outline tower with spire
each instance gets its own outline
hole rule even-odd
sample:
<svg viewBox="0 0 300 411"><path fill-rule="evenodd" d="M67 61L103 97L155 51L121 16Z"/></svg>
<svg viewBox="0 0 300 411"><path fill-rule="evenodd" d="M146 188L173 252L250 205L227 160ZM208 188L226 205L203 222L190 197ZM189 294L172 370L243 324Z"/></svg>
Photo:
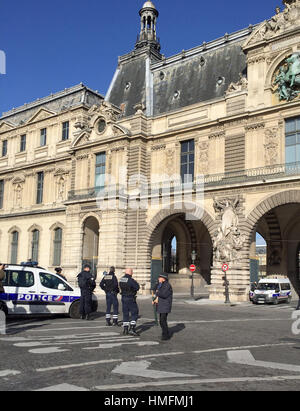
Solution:
<svg viewBox="0 0 300 411"><path fill-rule="evenodd" d="M156 29L157 19L159 15L158 11L152 2L153 1L146 1L143 6L139 13L140 14L141 28L139 36L138 36L135 48L137 49L141 48L145 46L149 46L159 52L160 50L160 44Z"/></svg>

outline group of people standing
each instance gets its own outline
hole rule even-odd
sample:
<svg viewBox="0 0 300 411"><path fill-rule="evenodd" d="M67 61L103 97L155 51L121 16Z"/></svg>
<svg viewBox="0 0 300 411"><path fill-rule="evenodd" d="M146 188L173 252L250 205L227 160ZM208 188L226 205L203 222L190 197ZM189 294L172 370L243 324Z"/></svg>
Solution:
<svg viewBox="0 0 300 411"><path fill-rule="evenodd" d="M139 308L137 302L137 294L140 289L140 285L133 277L133 270L129 268L125 270L124 276L118 281L115 271L115 267L111 267L109 272L103 272L103 277L100 283L100 288L106 293L106 322L107 326L119 326L119 307L118 294L121 293L122 310L123 316L123 335L140 336L136 329L139 316ZM160 316L160 325L162 329L162 340L170 340L170 335L167 321L168 315L172 310L173 291L166 274L161 274L153 291L154 295L152 304ZM89 265L86 264L81 273L77 276L78 284L81 290L80 310L81 318L91 320L92 306L92 297L96 284Z"/></svg>

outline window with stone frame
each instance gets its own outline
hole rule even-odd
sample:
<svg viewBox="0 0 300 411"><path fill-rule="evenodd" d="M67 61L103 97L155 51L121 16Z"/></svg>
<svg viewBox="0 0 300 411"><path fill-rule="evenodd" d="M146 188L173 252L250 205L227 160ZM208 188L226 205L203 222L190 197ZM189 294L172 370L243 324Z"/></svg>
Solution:
<svg viewBox="0 0 300 411"><path fill-rule="evenodd" d="M47 130L48 129L44 128L40 130L40 146L42 147L47 145Z"/></svg>
<svg viewBox="0 0 300 411"><path fill-rule="evenodd" d="M36 204L41 204L43 201L43 197L44 179L44 174L43 172L39 172L37 175L37 193Z"/></svg>
<svg viewBox="0 0 300 411"><path fill-rule="evenodd" d="M106 165L106 154L107 153L103 152L96 155L95 177L95 187L99 190L100 190L104 189L105 185Z"/></svg>
<svg viewBox="0 0 300 411"><path fill-rule="evenodd" d="M6 157L7 156L8 148L8 142L7 140L3 140L2 143L2 157Z"/></svg>
<svg viewBox="0 0 300 411"><path fill-rule="evenodd" d="M4 204L4 180L0 180L0 209L2 209Z"/></svg>
<svg viewBox="0 0 300 411"><path fill-rule="evenodd" d="M62 229L58 227L54 230L53 247L53 258L52 265L55 266L60 266L61 264L62 243Z"/></svg>
<svg viewBox="0 0 300 411"><path fill-rule="evenodd" d="M38 262L39 251L39 247L40 231L36 229L32 231L31 248L31 260L35 262Z"/></svg>
<svg viewBox="0 0 300 411"><path fill-rule="evenodd" d="M63 122L62 127L62 141L65 141L69 139L69 121L65 121L67 122Z"/></svg>
<svg viewBox="0 0 300 411"><path fill-rule="evenodd" d="M300 116L295 118L287 119L285 123L285 163L288 165L295 165L296 163L300 164Z"/></svg>
<svg viewBox="0 0 300 411"><path fill-rule="evenodd" d="M26 134L22 135L21 134L20 141L20 152L22 152L26 151Z"/></svg>
<svg viewBox="0 0 300 411"><path fill-rule="evenodd" d="M195 144L194 140L189 140L181 143L181 177L182 183L192 183L194 180L194 173L195 151Z"/></svg>
<svg viewBox="0 0 300 411"><path fill-rule="evenodd" d="M13 264L17 264L18 252L19 237L19 233L18 231L14 231L11 235L11 254L10 263Z"/></svg>

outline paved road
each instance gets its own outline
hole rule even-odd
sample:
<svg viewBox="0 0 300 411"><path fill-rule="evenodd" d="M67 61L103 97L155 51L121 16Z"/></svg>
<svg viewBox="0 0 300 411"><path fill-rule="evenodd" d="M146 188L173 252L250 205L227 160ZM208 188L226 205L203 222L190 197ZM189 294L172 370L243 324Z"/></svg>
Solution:
<svg viewBox="0 0 300 411"><path fill-rule="evenodd" d="M150 301L143 299L140 303L140 312L142 317L139 322L141 338L123 337L121 328L105 327L104 304L102 300L95 320L91 322L60 317L25 319L9 319L7 336L0 336L1 365L0 370L0 390L76 390L169 391L173 390L188 391L211 390L299 390L300 384L300 337L292 333L292 315L295 305L257 306L246 304L235 306L194 304L181 297L175 300L173 313L170 317L170 326L173 336L170 342L160 342L160 328L154 325Z"/></svg>

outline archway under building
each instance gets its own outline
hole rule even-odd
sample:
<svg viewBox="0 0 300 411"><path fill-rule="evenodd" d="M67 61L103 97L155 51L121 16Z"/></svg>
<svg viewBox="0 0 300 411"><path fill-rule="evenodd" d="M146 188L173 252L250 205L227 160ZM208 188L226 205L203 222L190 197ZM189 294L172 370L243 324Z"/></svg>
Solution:
<svg viewBox="0 0 300 411"><path fill-rule="evenodd" d="M99 223L96 217L91 216L86 218L83 224L83 233L82 256L82 265L89 264L92 268L93 274L97 275L98 256L99 252L98 253L99 247L99 227L100 229Z"/></svg>
<svg viewBox="0 0 300 411"><path fill-rule="evenodd" d="M300 192L295 190L281 193L270 198L261 203L249 217L250 221L255 219L255 223L251 234L252 238L250 250L250 259L253 257L255 248L257 251L256 240L256 233L258 233L265 239L266 245L266 259L265 277L288 277L292 285L295 298L300 291Z"/></svg>
<svg viewBox="0 0 300 411"><path fill-rule="evenodd" d="M196 257L195 264L197 268L193 276L193 281L195 289L195 294L209 293L206 287L211 284L212 246L212 241L208 230L203 222L199 219L191 220L186 220L186 214L179 212L168 216L158 223L153 232L149 243L152 262L151 267L151 286L154 286L160 273L168 274L170 282L172 285L174 292L186 294L190 294L192 282L192 274L189 268L192 263L192 252L194 252Z"/></svg>

